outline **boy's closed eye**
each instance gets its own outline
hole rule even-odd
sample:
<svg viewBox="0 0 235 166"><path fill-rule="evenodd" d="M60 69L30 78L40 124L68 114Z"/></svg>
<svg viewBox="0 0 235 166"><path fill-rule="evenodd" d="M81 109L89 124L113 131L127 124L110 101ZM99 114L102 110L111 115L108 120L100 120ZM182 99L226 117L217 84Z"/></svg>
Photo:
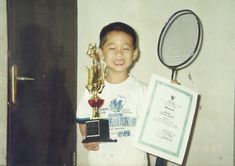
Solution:
<svg viewBox="0 0 235 166"><path fill-rule="evenodd" d="M115 50L115 47L109 47L108 50Z"/></svg>
<svg viewBox="0 0 235 166"><path fill-rule="evenodd" d="M130 48L123 48L123 50L127 50L128 51L132 49Z"/></svg>

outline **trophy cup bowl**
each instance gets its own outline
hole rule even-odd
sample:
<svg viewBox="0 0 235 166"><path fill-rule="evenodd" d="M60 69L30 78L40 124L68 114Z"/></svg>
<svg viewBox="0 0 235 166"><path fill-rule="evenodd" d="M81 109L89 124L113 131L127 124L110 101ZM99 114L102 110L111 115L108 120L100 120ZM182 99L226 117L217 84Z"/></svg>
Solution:
<svg viewBox="0 0 235 166"><path fill-rule="evenodd" d="M102 99L89 99L88 102L91 107L93 108L97 107L95 108L101 108L104 102L104 100Z"/></svg>
<svg viewBox="0 0 235 166"><path fill-rule="evenodd" d="M104 100L102 99L98 96L102 91L104 87L104 72L103 68L100 63L99 58L96 47L96 45L94 45L90 44L87 53L92 59L92 65L88 70L88 82L86 86L87 90L92 94L92 96L88 101L88 102L92 109L92 117L88 120L85 123L85 139L83 139L82 143L97 142L117 142L117 140L115 139L110 139L109 126L109 120L107 119L101 119L99 110L102 106L104 104Z"/></svg>

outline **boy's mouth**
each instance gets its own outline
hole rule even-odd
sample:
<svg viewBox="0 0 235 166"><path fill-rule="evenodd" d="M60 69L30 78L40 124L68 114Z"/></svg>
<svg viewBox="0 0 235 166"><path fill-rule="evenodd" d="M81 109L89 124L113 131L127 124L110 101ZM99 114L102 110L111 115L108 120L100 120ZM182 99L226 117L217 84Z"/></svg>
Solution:
<svg viewBox="0 0 235 166"><path fill-rule="evenodd" d="M122 59L116 59L118 60L114 60L113 63L116 65L122 65L126 62Z"/></svg>

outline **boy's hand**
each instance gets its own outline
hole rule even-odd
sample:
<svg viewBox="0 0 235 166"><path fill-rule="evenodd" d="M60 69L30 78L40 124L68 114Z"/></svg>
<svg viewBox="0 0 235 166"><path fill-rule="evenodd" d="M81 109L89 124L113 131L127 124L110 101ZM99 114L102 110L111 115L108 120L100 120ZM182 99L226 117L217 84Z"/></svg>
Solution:
<svg viewBox="0 0 235 166"><path fill-rule="evenodd" d="M83 143L83 145L87 150L92 151L98 151L99 149L99 142L92 142L88 143Z"/></svg>
<svg viewBox="0 0 235 166"><path fill-rule="evenodd" d="M172 83L176 84L181 85L177 80L171 80L171 84Z"/></svg>

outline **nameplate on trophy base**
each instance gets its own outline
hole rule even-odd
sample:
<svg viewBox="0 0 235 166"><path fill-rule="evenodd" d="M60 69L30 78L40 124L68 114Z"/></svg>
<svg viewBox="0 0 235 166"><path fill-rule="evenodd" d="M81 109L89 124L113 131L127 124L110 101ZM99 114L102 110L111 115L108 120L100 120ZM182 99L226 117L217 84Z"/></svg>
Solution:
<svg viewBox="0 0 235 166"><path fill-rule="evenodd" d="M86 121L86 137L82 142L82 143L97 142L117 142L117 140L115 139L110 139L109 126L109 121L106 119L92 119L94 120L90 120Z"/></svg>

